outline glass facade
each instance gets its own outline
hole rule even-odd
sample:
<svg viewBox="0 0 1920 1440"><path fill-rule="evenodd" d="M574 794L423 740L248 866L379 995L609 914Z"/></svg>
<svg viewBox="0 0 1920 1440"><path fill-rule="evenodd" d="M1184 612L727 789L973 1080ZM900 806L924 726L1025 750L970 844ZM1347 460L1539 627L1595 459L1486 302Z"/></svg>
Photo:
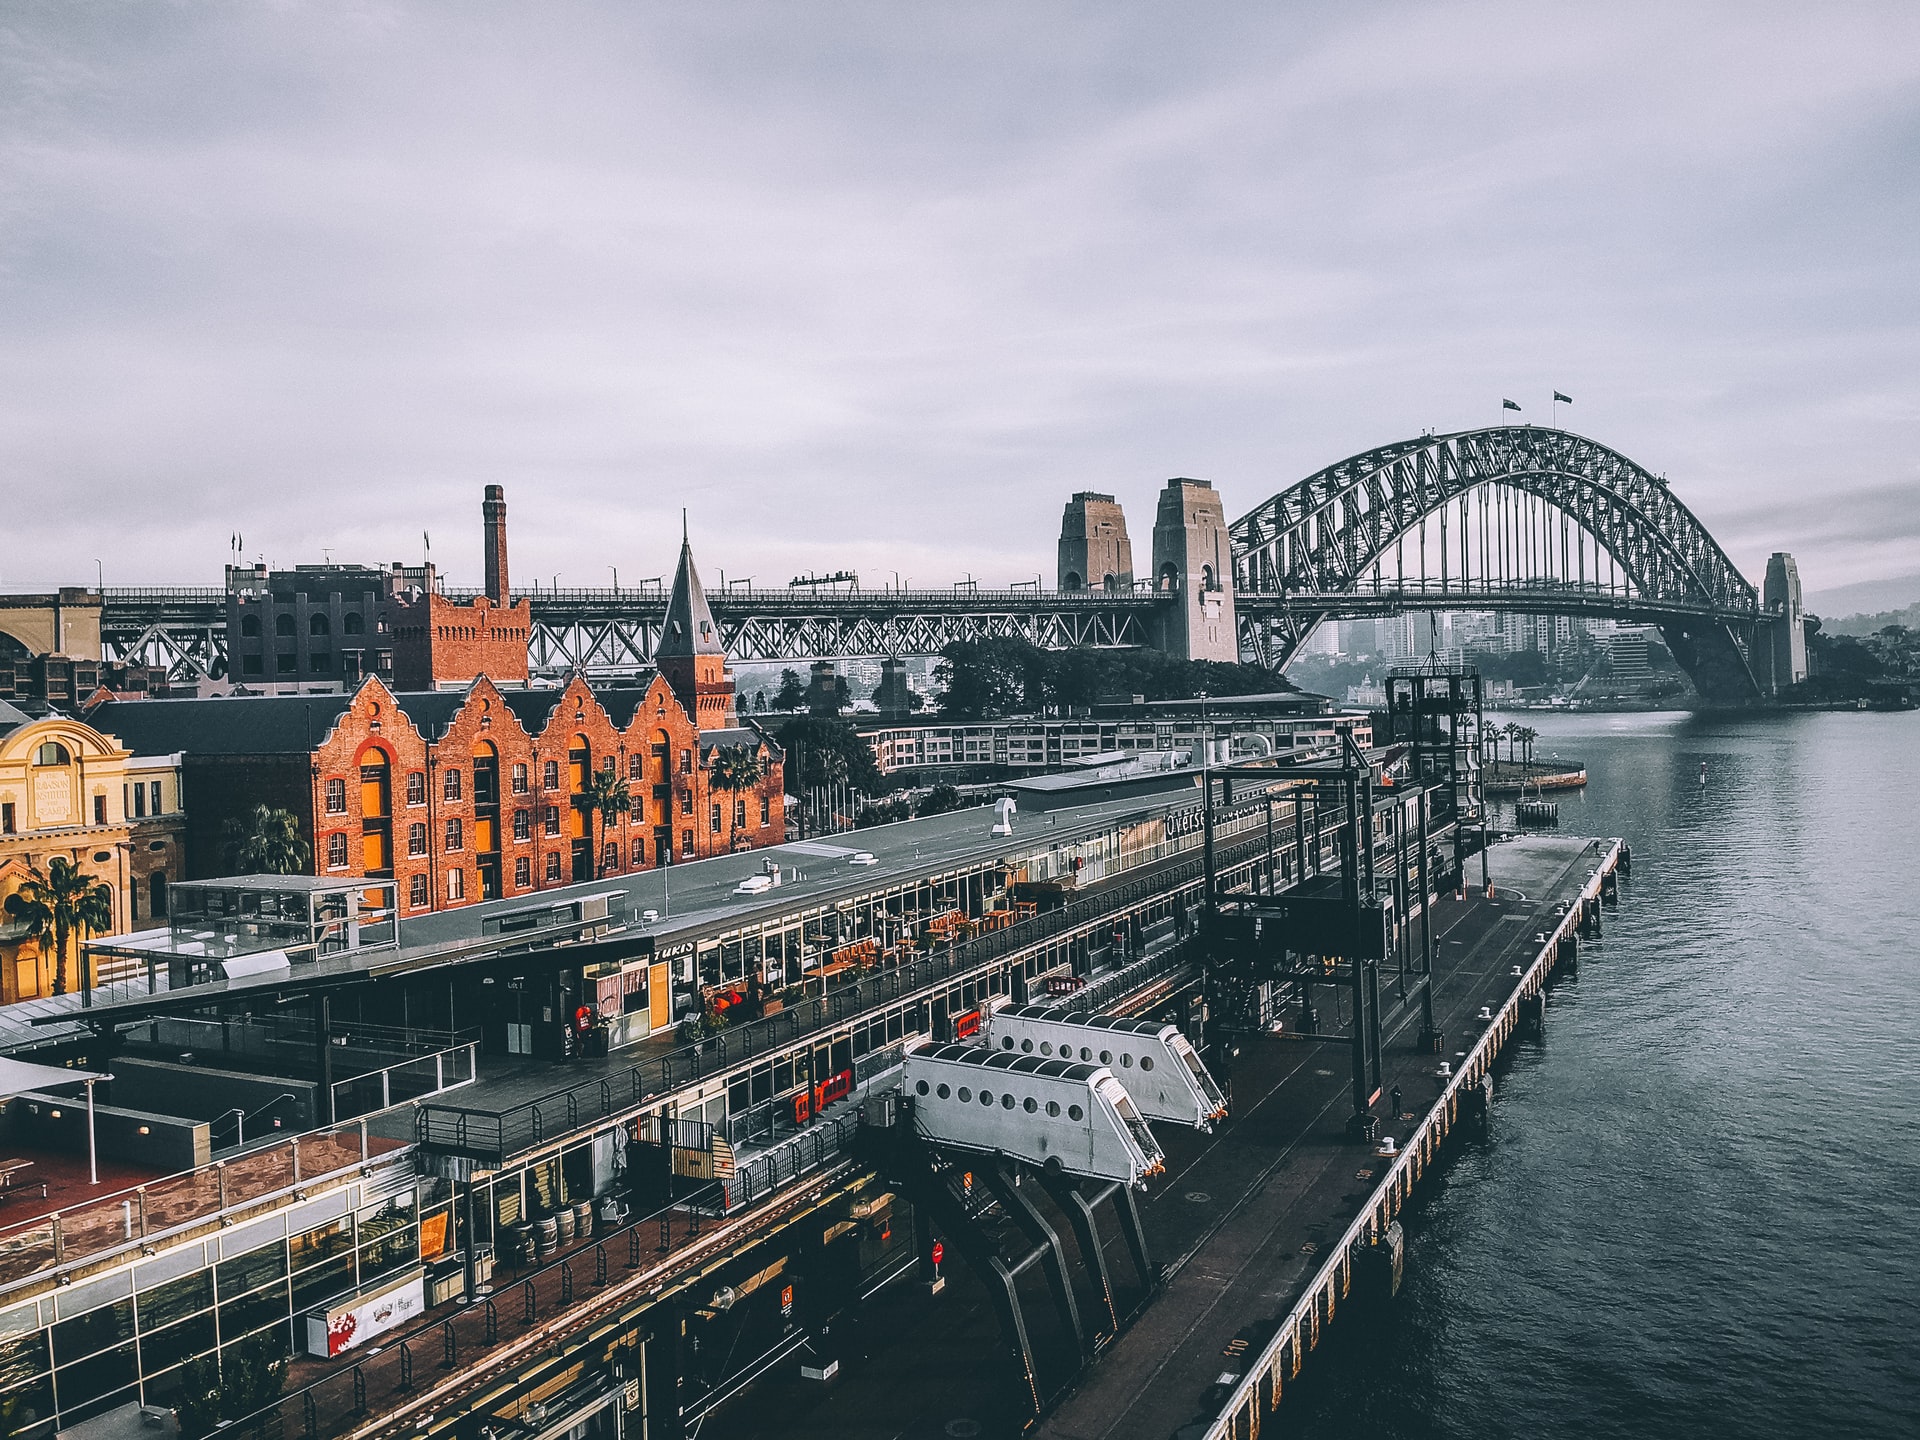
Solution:
<svg viewBox="0 0 1920 1440"><path fill-rule="evenodd" d="M18 1434L57 1416L63 1427L128 1402L162 1402L179 1386L181 1365L263 1333L291 1353L297 1339L295 1326L306 1312L419 1262L422 1206L411 1186L401 1194L304 1229L251 1244L246 1231L227 1231L218 1242L192 1242L105 1279L68 1288L0 1313L0 1437ZM423 1208L444 1238L452 1227L450 1201L442 1199ZM208 1264L217 1243L222 1253Z"/></svg>

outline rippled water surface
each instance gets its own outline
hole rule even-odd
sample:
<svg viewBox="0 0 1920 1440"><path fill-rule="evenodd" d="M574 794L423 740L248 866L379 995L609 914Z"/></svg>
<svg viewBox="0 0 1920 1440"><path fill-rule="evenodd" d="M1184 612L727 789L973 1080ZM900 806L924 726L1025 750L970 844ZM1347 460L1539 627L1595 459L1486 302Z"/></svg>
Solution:
<svg viewBox="0 0 1920 1440"><path fill-rule="evenodd" d="M1375 1326L1341 1325L1286 1403L1283 1431L1316 1436L1839 1436L1920 1434L1920 883L1920 715L1817 714L1767 717L1521 716L1541 733L1535 753L1584 759L1593 783L1561 801L1562 831L1627 838L1635 872L1579 978L1553 992L1544 1045L1520 1044L1499 1076L1492 1136L1461 1151L1412 1212L1408 1282L1393 1317Z"/></svg>

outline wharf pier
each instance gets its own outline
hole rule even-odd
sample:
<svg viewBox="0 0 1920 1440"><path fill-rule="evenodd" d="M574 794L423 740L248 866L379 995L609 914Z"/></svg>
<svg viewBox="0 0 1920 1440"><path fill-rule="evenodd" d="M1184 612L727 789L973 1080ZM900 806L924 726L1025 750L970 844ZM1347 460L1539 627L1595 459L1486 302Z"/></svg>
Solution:
<svg viewBox="0 0 1920 1440"><path fill-rule="evenodd" d="M1377 1246L1456 1128L1485 1118L1494 1060L1524 1026L1541 1023L1549 976L1577 967L1580 933L1614 892L1625 849L1619 841L1527 835L1494 847L1492 898L1476 888L1438 900L1435 1019L1444 1041L1440 1054L1420 1047L1420 1005L1385 995L1383 1092L1399 1087L1403 1105L1381 1128L1395 1143L1391 1159L1349 1137L1350 1083L1345 1045L1332 1041L1245 1038L1228 1077L1233 1114L1210 1135L1160 1127L1167 1167L1140 1200L1141 1217L1161 1283L1152 1300L1038 1421L1023 1411L1014 1387L994 1382L1006 1364L985 1289L957 1270L946 1294L930 1304L921 1287L899 1284L872 1296L839 1378L827 1388L784 1372L768 1374L727 1407L728 1435L804 1439L1036 1434L1058 1440L1252 1439L1323 1334L1367 1286ZM1127 1272L1117 1239L1109 1246L1115 1271Z"/></svg>
<svg viewBox="0 0 1920 1440"><path fill-rule="evenodd" d="M1576 966L1581 932L1615 893L1625 848L1621 842L1535 836L1497 847L1494 896L1442 902L1437 909L1446 982L1435 998L1445 1043L1439 1056L1417 1048L1413 1012L1395 1017L1388 1035L1386 1085L1400 1088L1404 1105L1382 1132L1396 1142L1390 1159L1348 1140L1339 1067L1313 1064L1313 1047L1270 1046L1281 1074L1213 1143L1188 1159L1153 1205L1148 1224L1163 1255L1179 1230L1188 1242L1173 1252L1163 1293L1038 1430L1051 1440L1179 1435L1180 1440L1253 1440L1328 1327L1365 1284L1368 1266L1396 1275L1402 1257L1381 1252L1400 1239L1388 1231L1457 1125L1484 1121L1492 1102L1491 1072L1497 1058L1524 1023L1543 1023L1545 989L1557 969ZM1192 1193L1218 1194L1223 1202L1212 1215L1173 1220Z"/></svg>

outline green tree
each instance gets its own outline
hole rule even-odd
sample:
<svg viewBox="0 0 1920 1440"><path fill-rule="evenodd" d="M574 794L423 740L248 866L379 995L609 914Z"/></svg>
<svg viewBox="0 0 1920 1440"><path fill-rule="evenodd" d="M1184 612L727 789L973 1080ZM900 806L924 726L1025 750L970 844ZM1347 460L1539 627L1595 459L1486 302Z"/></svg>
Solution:
<svg viewBox="0 0 1920 1440"><path fill-rule="evenodd" d="M991 719L1038 710L1045 703L1052 665L1047 653L1016 637L994 637L982 640L954 642L945 647L934 670L935 681L943 687L938 701L942 715L958 719Z"/></svg>
<svg viewBox="0 0 1920 1440"><path fill-rule="evenodd" d="M1525 761L1530 765L1532 761L1534 743L1538 737L1537 729L1522 726L1519 731L1517 737L1525 751Z"/></svg>
<svg viewBox="0 0 1920 1440"><path fill-rule="evenodd" d="M728 745L716 749L709 766L708 775L711 790L735 797L757 788L768 776L771 767L759 747L740 745Z"/></svg>
<svg viewBox="0 0 1920 1440"><path fill-rule="evenodd" d="M598 831L591 861L591 873L597 880L600 872L600 855L607 826L632 810L632 800L627 781L610 764L589 776L584 791L575 798L581 808L598 817Z"/></svg>
<svg viewBox="0 0 1920 1440"><path fill-rule="evenodd" d="M228 819L223 828L229 863L238 874L298 874L307 871L312 851L301 833L298 818L288 810L257 804L242 816Z"/></svg>
<svg viewBox="0 0 1920 1440"><path fill-rule="evenodd" d="M880 791L884 784L871 747L850 722L832 718L808 716L789 720L780 727L777 738L785 754L784 770L786 790L800 796L813 787L844 781L865 794Z"/></svg>
<svg viewBox="0 0 1920 1440"><path fill-rule="evenodd" d="M267 1407L281 1396L288 1362L282 1342L261 1334L213 1354L202 1355L181 1368L181 1385L171 1400L179 1422L180 1440L200 1440L213 1432L221 1421L238 1420Z"/></svg>
<svg viewBox="0 0 1920 1440"><path fill-rule="evenodd" d="M923 816L942 814L962 808L964 801L958 789L950 784L942 783L934 786L920 804L917 813Z"/></svg>
<svg viewBox="0 0 1920 1440"><path fill-rule="evenodd" d="M806 704L806 687L797 671L790 669L782 669L780 684L772 702L772 709L790 714L799 710Z"/></svg>
<svg viewBox="0 0 1920 1440"><path fill-rule="evenodd" d="M38 939L51 936L55 958L54 994L65 994L67 962L71 941L111 928L113 921L112 890L83 873L74 862L62 856L53 856L44 871L36 866L29 866L26 880L5 901L5 911L24 927L28 935ZM82 989L88 988L83 972Z"/></svg>

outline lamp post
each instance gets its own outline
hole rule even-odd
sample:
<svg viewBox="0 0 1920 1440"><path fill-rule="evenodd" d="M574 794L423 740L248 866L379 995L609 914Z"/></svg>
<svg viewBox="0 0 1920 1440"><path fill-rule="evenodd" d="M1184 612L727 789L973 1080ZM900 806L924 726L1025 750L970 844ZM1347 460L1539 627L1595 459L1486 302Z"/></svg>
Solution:
<svg viewBox="0 0 1920 1440"><path fill-rule="evenodd" d="M95 1085L101 1081L110 1081L114 1078L110 1073L91 1077L85 1082L87 1110L87 1122L89 1149L90 1184L97 1185L99 1181L97 1162L97 1147L95 1123Z"/></svg>

